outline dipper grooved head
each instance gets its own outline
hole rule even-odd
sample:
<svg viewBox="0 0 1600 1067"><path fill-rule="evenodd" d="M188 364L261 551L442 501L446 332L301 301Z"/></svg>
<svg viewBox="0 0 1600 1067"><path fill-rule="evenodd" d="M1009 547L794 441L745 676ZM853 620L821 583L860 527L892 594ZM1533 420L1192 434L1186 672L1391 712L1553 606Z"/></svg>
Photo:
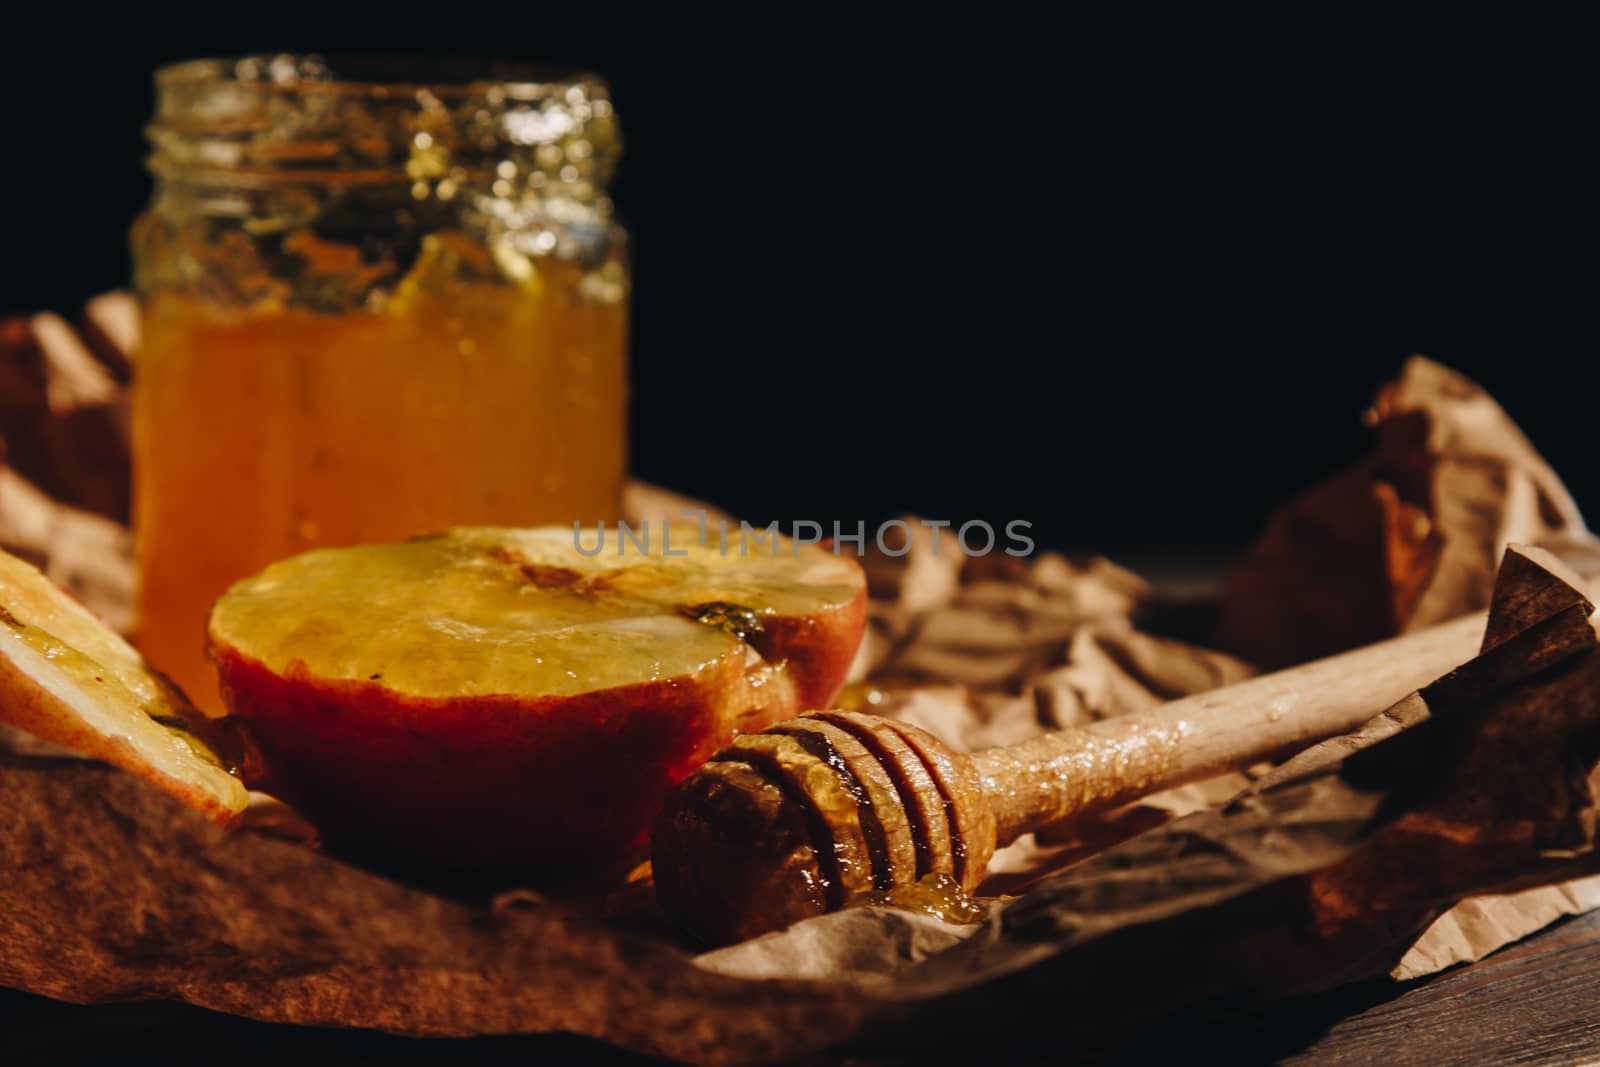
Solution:
<svg viewBox="0 0 1600 1067"><path fill-rule="evenodd" d="M911 884L930 874L948 874L969 891L977 885L995 848L995 820L971 763L923 730L906 724L843 711L820 711L781 723L762 733L742 736L688 777L670 796L652 834L652 858L658 897L666 911L696 935L718 944L752 937L843 906L864 895Z"/></svg>

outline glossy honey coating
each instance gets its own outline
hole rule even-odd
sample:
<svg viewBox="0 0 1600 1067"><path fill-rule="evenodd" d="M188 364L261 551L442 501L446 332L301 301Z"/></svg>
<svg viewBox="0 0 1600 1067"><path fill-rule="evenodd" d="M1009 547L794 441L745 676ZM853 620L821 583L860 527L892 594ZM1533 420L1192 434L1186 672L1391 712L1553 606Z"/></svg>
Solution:
<svg viewBox="0 0 1600 1067"><path fill-rule="evenodd" d="M708 944L727 944L830 911L829 886L820 869L803 809L779 786L745 763L713 760L689 776L669 797L652 831L652 863L657 897L664 911L686 931Z"/></svg>
<svg viewBox="0 0 1600 1067"><path fill-rule="evenodd" d="M892 779L904 808L917 856L918 877L938 872L953 872L955 868L952 829L947 812L947 804L927 765L890 721L869 715L845 711L831 710L806 716L854 729L856 738L871 749L876 760Z"/></svg>
<svg viewBox="0 0 1600 1067"><path fill-rule="evenodd" d="M918 860L911 824L889 772L858 739L842 727L813 716L804 716L768 729L768 734L786 734L798 740L808 751L829 763L837 771L849 792L858 802L857 821L862 829L872 866L874 888L881 889L916 875Z"/></svg>
<svg viewBox="0 0 1600 1067"><path fill-rule="evenodd" d="M995 820L969 761L916 727L846 712L812 712L762 733L740 737L681 784L668 800L652 834L652 856L658 897L665 911L684 927L708 942L723 943L755 936L853 903L893 899L893 891L943 876L947 883L970 891L981 877L995 846Z"/></svg>

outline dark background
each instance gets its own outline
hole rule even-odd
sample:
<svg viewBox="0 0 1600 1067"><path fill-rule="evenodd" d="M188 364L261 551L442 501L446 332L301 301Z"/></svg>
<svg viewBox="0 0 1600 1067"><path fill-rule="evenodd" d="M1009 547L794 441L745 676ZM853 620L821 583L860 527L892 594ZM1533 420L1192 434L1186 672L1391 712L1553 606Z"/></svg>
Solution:
<svg viewBox="0 0 1600 1067"><path fill-rule="evenodd" d="M144 12L124 30L97 15L92 33L42 30L14 43L0 74L7 148L0 189L9 210L0 312L75 306L128 277L124 231L147 195L142 139L152 69L162 61L275 49L484 56L589 67L610 77L628 146L615 197L635 242L633 462L638 473L756 519L878 520L909 509L938 518L1031 519L1042 543L1140 554L1224 551L1246 542L1275 503L1361 453L1360 411L1408 352L1430 353L1488 385L1585 500L1600 499L1600 476L1588 461L1593 342L1592 93L1563 25L1227 22L1150 16L1122 27L975 10L869 25L860 14L779 8L701 16L465 7L453 13L295 16L282 8L252 27Z"/></svg>

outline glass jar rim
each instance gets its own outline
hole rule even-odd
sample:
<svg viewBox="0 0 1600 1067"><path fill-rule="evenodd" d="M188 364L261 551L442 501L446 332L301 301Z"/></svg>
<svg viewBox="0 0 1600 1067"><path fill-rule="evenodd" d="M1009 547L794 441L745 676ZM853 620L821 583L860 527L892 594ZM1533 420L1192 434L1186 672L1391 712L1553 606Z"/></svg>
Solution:
<svg viewBox="0 0 1600 1067"><path fill-rule="evenodd" d="M447 196L469 182L486 188L525 179L539 195L569 193L587 201L608 182L621 144L606 82L589 73L474 60L366 57L330 62L321 56L284 53L227 59L194 59L158 69L155 75L156 111L144 129L152 149L146 163L160 181L246 183L408 183L425 197L432 182Z"/></svg>
<svg viewBox="0 0 1600 1067"><path fill-rule="evenodd" d="M158 67L154 74L155 88L162 90L232 84L288 95L304 92L377 99L427 92L442 100L495 94L509 101L535 101L576 85L608 90L605 80L596 74L575 68L457 57L429 58L397 56L323 56L318 54L264 53L227 58L216 57L185 60Z"/></svg>

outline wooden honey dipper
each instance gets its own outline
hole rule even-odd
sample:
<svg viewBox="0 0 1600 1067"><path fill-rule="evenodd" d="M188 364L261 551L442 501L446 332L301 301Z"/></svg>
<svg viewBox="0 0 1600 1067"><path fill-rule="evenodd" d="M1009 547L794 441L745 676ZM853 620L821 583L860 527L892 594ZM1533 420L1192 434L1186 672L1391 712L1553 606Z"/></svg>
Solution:
<svg viewBox="0 0 1600 1067"><path fill-rule="evenodd" d="M681 783L667 801L651 837L657 896L667 913L705 940L721 943L747 938L841 907L854 899L944 873L969 891L977 887L996 848L1032 830L1075 816L1113 808L1156 792L1235 769L1355 728L1391 704L1476 655L1486 627L1483 613L1170 703L1145 712L1043 735L1020 744L962 755L916 726L846 711L814 711L735 741Z"/></svg>

